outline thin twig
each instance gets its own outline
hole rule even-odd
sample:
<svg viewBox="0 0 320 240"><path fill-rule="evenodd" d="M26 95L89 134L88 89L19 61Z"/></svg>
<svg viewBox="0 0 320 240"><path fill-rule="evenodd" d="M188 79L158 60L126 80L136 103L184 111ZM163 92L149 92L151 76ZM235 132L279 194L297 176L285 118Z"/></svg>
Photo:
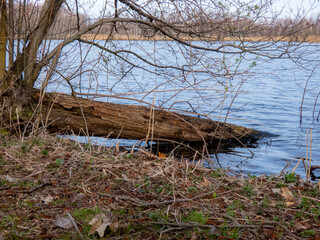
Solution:
<svg viewBox="0 0 320 240"><path fill-rule="evenodd" d="M261 229L262 227L267 228L273 228L278 225L279 226L286 231L289 235L295 239L302 239L295 235L287 228L278 222L264 222L259 225L255 225L235 224L231 224L226 226L229 228L256 228ZM196 223L182 223L184 222L176 223L156 222L151 222L152 224L165 225L169 226L186 227L196 227L211 228L216 227L213 225L204 224ZM224 226L227 224L223 223Z"/></svg>
<svg viewBox="0 0 320 240"><path fill-rule="evenodd" d="M47 185L51 185L51 183L50 182L46 182L42 184L31 189L27 190L19 190L16 192L23 193L31 193L37 190L38 189L43 187Z"/></svg>
<svg viewBox="0 0 320 240"><path fill-rule="evenodd" d="M81 238L86 239L90 239L85 237L84 237L80 231L77 225L72 216L69 212L70 211L66 211L66 213L71 221L75 229L80 236Z"/></svg>
<svg viewBox="0 0 320 240"><path fill-rule="evenodd" d="M145 206L143 205L147 203L144 203L144 201L139 200L129 197L118 195L114 195L106 193L95 193L98 195L112 198L124 200L128 201L129 199L131 202L131 204L138 206Z"/></svg>

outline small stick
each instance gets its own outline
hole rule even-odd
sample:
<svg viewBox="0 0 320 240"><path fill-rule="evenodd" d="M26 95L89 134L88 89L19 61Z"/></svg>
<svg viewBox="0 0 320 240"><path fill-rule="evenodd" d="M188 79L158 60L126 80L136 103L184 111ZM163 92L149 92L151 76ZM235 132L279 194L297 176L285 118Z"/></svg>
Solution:
<svg viewBox="0 0 320 240"><path fill-rule="evenodd" d="M39 174L43 172L43 170L42 170L35 172L19 180L24 180L35 175Z"/></svg>
<svg viewBox="0 0 320 240"><path fill-rule="evenodd" d="M44 186L52 184L50 182L46 182L42 184L31 189L25 190L21 190L16 192L25 193L31 193L35 191L40 188L44 187Z"/></svg>
<svg viewBox="0 0 320 240"><path fill-rule="evenodd" d="M269 228L275 225L278 225L286 231L289 235L295 239L301 239L293 234L290 230L281 224L280 224L277 222L265 222L258 225L249 225L235 224L231 224L227 226L230 228L256 228L260 229L262 228L262 224L265 228ZM204 224L194 223L174 223L156 222L150 222L153 224L165 225L169 226L186 227L197 227L212 228L215 226L213 225Z"/></svg>
<svg viewBox="0 0 320 240"><path fill-rule="evenodd" d="M309 161L308 176L308 178L309 176L308 181L310 181L310 174L311 168L312 154L312 128L310 128L310 139L309 154L310 154Z"/></svg>
<svg viewBox="0 0 320 240"><path fill-rule="evenodd" d="M309 139L309 129L307 129L307 137L306 152L306 165L308 162L308 151L309 145L308 147ZM309 180L308 171L307 167L305 170L306 170L306 176L307 182Z"/></svg>
<svg viewBox="0 0 320 240"><path fill-rule="evenodd" d="M307 167L306 166L305 159L303 157L302 159L305 171L306 173L307 171Z"/></svg>
<svg viewBox="0 0 320 240"><path fill-rule="evenodd" d="M284 172L291 164L293 160L291 160L291 161L286 164L286 165L282 170L279 175L280 178L284 173Z"/></svg>
<svg viewBox="0 0 320 240"><path fill-rule="evenodd" d="M134 199L134 198L124 196L116 195L105 193L98 193L100 192L94 194L96 194L102 196L108 197L116 199L124 200L128 200L131 201L131 204L137 206L147 206L147 203L144 203L144 201Z"/></svg>
<svg viewBox="0 0 320 240"><path fill-rule="evenodd" d="M302 156L292 171L293 174L297 168L302 160L303 160L303 158Z"/></svg>
<svg viewBox="0 0 320 240"><path fill-rule="evenodd" d="M85 237L84 237L80 231L77 225L72 216L69 212L70 211L66 211L66 212L74 227L77 232L81 237L81 238L85 239L89 239Z"/></svg>

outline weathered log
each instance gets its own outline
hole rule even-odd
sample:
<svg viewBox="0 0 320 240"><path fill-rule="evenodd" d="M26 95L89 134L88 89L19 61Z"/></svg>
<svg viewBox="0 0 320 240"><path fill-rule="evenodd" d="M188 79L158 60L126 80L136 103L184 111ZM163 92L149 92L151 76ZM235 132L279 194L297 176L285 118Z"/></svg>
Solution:
<svg viewBox="0 0 320 240"><path fill-rule="evenodd" d="M239 140L256 138L260 135L257 131L243 127L225 123L213 121L209 119L201 118L160 110L154 110L154 116L150 115L150 108L143 106L108 103L90 100L82 98L76 98L73 96L61 93L46 93L42 102L42 114L47 121L49 132L60 132L64 129L71 130L75 133L86 133L86 128L90 135L117 137L129 139L145 139L149 133L149 140L151 135L150 123L150 117L154 117L153 139L164 139L187 142L198 142L203 141L210 142L222 139L222 140L239 139ZM39 101L40 94L37 90L33 95L34 101Z"/></svg>

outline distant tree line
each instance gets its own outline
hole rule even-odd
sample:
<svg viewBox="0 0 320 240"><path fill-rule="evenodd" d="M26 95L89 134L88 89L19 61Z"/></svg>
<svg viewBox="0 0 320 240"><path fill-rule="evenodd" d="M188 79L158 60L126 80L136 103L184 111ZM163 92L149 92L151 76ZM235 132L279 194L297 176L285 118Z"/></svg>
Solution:
<svg viewBox="0 0 320 240"><path fill-rule="evenodd" d="M244 17L224 15L223 12L193 12L192 9L183 9L185 12L169 11L159 11L159 14L177 29L180 38L184 31L189 33L186 36L199 39L214 38L219 40L228 37L232 38L257 37L279 37L296 36L301 38L312 35L315 36L320 36L320 14L315 17L311 17L277 18L262 19L258 16L252 16ZM51 27L47 36L52 39L63 39L87 27L100 19L94 19L86 14L74 11L67 7L61 8L55 21ZM20 27L12 27L12 35L15 38L27 39L26 34L31 32L36 23L39 19L42 6L40 2L36 4L29 1L15 1L13 10L12 25ZM88 33L93 34L108 34L112 33L112 36L141 36L147 38L151 38L155 36L162 36L162 33L141 24L129 22L123 22L115 24L111 23L102 25ZM185 14L184 23L178 15ZM106 17L114 18L114 14L110 13ZM190 29L195 32L190 34ZM255 14L259 15L258 10ZM155 10L155 17L157 13Z"/></svg>
<svg viewBox="0 0 320 240"><path fill-rule="evenodd" d="M8 30L12 35L16 39L28 39L28 34L32 33L35 29L36 23L39 21L43 5L41 3L37 2L28 1L24 0L25 1L13 1L13 5L11 9L10 7L11 14L7 14L10 16ZM64 38L68 35L72 34L77 31L87 27L89 19L89 17L84 14L76 13L70 9L66 8L61 8L56 19L50 28L48 35L51 38Z"/></svg>
<svg viewBox="0 0 320 240"><path fill-rule="evenodd" d="M188 29L194 29L194 35L191 34L191 37L202 39L211 38L221 39L227 37L235 38L252 37L286 37L290 36L304 37L312 35L315 36L320 36L320 17L318 18L304 18L299 20L299 21L288 18L277 20L278 21L253 22L249 19L227 19L221 20L209 19L205 19L188 23ZM162 34L146 27L144 28L137 24L133 23L122 23L118 25L114 34L117 35L142 36L151 38L156 35L161 36ZM111 24L104 25L100 28L93 31L90 33L99 34L108 34L114 26ZM182 34L181 30L186 27L183 23L175 22L173 20L172 24L178 29L177 33Z"/></svg>

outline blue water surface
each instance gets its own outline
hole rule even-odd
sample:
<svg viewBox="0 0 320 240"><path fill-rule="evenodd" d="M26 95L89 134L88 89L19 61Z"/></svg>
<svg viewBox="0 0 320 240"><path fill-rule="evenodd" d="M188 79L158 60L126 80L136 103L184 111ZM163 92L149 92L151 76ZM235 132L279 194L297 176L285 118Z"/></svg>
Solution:
<svg viewBox="0 0 320 240"><path fill-rule="evenodd" d="M148 41L121 41L104 43L100 43L110 50L121 49L127 49L115 56L98 48L75 44L66 47L61 55L61 60L59 66L59 74L55 74L52 81L48 87L48 91L60 91L70 93L70 86L61 75L66 76L76 92L104 94L96 100L130 104L154 104L163 108L206 114L214 120L226 121L232 123L271 133L272 137L261 139L258 144L248 149L238 147L227 153L220 153L211 157L223 167L229 167L233 170L254 174L271 174L278 173L291 161L288 171L294 167L302 156L306 158L307 132L312 130L312 165L320 165L320 132L319 123L316 119L320 109L319 103L315 106L320 87L319 53L317 44L309 44L299 45L295 51L286 55L284 59L273 59L248 53L242 54L227 54L211 52L205 55L200 51L191 52L190 48L172 42L160 41L156 42ZM132 146L137 140L115 140L102 138L92 138L96 143L110 146L119 141L125 146ZM152 63L164 66L163 68L156 68L141 61L142 57L148 59ZM184 71L165 67L172 65L193 71L183 76ZM276 56L283 46L279 45L267 54ZM295 170L300 174L305 174L302 164ZM46 72L42 72L37 86L44 80ZM200 46L204 46L208 43L196 42ZM302 119L300 116L303 96ZM305 96L304 89L308 80ZM87 60L84 64L80 64L82 60ZM139 54L134 56L129 51ZM50 49L59 42L53 43ZM202 71L209 68L210 72ZM135 64L134 68L129 64ZM84 137L80 141L86 141Z"/></svg>

